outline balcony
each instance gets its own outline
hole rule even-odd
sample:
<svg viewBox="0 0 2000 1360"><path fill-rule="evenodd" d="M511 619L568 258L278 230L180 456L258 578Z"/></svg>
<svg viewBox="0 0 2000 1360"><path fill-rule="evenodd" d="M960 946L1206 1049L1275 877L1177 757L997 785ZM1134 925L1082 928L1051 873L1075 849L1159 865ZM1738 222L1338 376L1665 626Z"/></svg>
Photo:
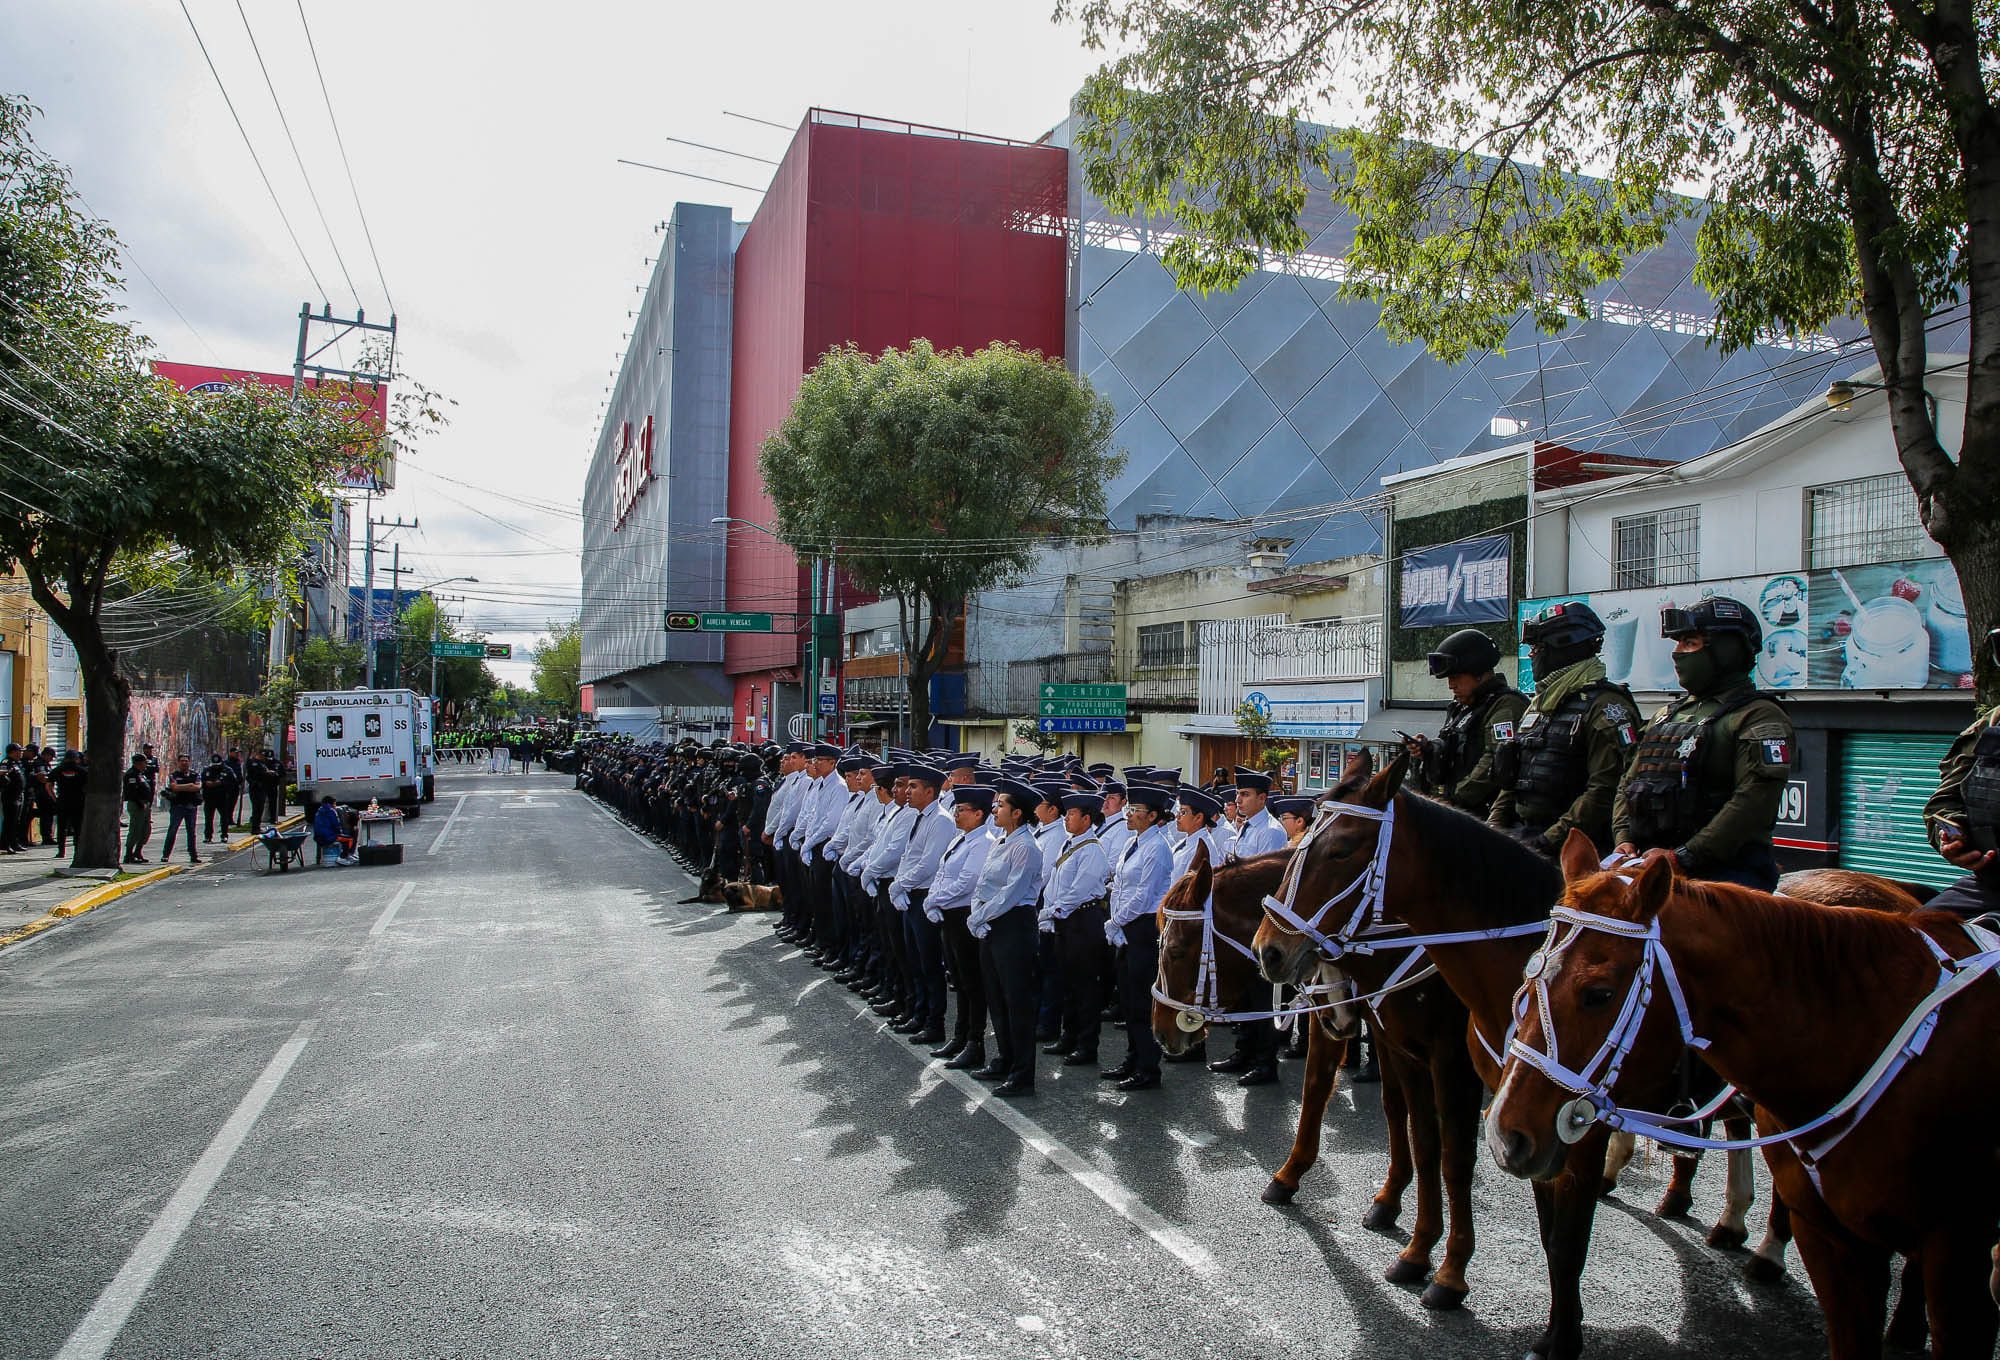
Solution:
<svg viewBox="0 0 2000 1360"><path fill-rule="evenodd" d="M1232 720L1246 690L1275 683L1375 680L1383 675L1382 622L1378 617L1349 623L1293 624L1280 614L1248 619L1203 621L1199 632L1197 712L1210 718Z"/></svg>

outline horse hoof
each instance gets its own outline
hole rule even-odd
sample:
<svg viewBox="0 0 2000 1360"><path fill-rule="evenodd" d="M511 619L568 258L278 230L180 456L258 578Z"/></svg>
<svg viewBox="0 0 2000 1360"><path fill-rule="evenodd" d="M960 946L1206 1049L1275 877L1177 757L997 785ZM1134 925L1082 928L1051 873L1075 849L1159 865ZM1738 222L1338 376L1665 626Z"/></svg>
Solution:
<svg viewBox="0 0 2000 1360"><path fill-rule="evenodd" d="M1431 1273L1427 1262L1399 1257L1384 1271L1384 1278L1387 1282L1400 1285L1415 1284L1425 1282Z"/></svg>
<svg viewBox="0 0 2000 1360"><path fill-rule="evenodd" d="M1747 1244L1747 1233L1742 1229L1718 1223L1706 1235L1706 1243L1712 1248L1725 1251L1739 1250Z"/></svg>
<svg viewBox="0 0 2000 1360"><path fill-rule="evenodd" d="M1260 1195L1260 1199L1266 1204L1280 1206L1293 1204L1297 1191L1297 1186L1288 1186L1274 1177Z"/></svg>
<svg viewBox="0 0 2000 1360"><path fill-rule="evenodd" d="M1780 1264L1763 1256L1753 1254L1745 1260L1741 1268L1743 1276L1750 1282L1763 1285L1775 1285L1783 1283L1786 1278L1786 1273Z"/></svg>
<svg viewBox="0 0 2000 1360"><path fill-rule="evenodd" d="M1420 1304L1427 1309L1438 1311L1448 1311L1460 1308L1468 1293L1467 1289L1455 1289L1433 1281L1427 1287L1420 1296Z"/></svg>
<svg viewBox="0 0 2000 1360"><path fill-rule="evenodd" d="M1656 1216L1665 1219L1678 1219L1686 1216L1692 1206L1692 1197L1687 1191L1670 1188L1659 1202L1655 1210Z"/></svg>
<svg viewBox="0 0 2000 1360"><path fill-rule="evenodd" d="M1377 1202L1372 1204L1362 1220L1362 1226L1366 1229L1377 1231L1387 1231L1395 1228L1398 1215L1397 1209L1389 1204Z"/></svg>

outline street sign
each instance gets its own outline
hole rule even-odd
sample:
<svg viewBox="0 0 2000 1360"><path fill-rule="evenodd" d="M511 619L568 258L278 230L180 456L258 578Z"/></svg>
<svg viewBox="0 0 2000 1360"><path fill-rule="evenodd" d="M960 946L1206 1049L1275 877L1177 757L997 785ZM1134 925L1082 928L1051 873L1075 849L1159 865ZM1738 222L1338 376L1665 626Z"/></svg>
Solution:
<svg viewBox="0 0 2000 1360"><path fill-rule="evenodd" d="M1038 720L1038 729L1044 733L1121 733L1127 731L1126 718L1122 717L1043 717Z"/></svg>
<svg viewBox="0 0 2000 1360"><path fill-rule="evenodd" d="M834 714L837 710L838 702L838 695L833 692L822 692L818 697L818 706L820 713L828 715Z"/></svg>
<svg viewBox="0 0 2000 1360"><path fill-rule="evenodd" d="M809 720L806 714L796 713L787 718L786 731L789 738L794 741L800 741L806 738L809 728Z"/></svg>
<svg viewBox="0 0 2000 1360"><path fill-rule="evenodd" d="M475 642L433 642L431 646L431 656L438 658L484 658L487 654L486 644Z"/></svg>
<svg viewBox="0 0 2000 1360"><path fill-rule="evenodd" d="M1101 683L1079 684L1044 683L1040 687L1040 699L1045 700L1115 700L1123 703L1127 698L1127 686L1122 683Z"/></svg>
<svg viewBox="0 0 2000 1360"><path fill-rule="evenodd" d="M772 614L767 612L699 612L670 610L665 613L664 627L668 631L692 631L730 633L769 633L774 631Z"/></svg>
<svg viewBox="0 0 2000 1360"><path fill-rule="evenodd" d="M511 659L512 653L512 645L501 643L489 643L484 645L483 656L487 659Z"/></svg>
<svg viewBox="0 0 2000 1360"><path fill-rule="evenodd" d="M1124 700L1106 700L1042 699L1039 705L1039 715L1046 717L1124 717L1127 713L1127 706Z"/></svg>

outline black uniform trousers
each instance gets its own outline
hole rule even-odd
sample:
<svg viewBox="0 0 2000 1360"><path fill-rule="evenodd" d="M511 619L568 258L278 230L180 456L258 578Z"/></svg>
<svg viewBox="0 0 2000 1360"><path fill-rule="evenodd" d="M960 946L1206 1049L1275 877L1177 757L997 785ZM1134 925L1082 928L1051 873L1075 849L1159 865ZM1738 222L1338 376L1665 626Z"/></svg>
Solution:
<svg viewBox="0 0 2000 1360"><path fill-rule="evenodd" d="M1035 1080L1038 978L1037 915L1031 903L1013 908L992 922L980 950L986 998L992 1017L997 1051L991 1058L1011 1078L1030 1084Z"/></svg>
<svg viewBox="0 0 2000 1360"><path fill-rule="evenodd" d="M1944 888L1926 905L1927 909L1953 912L1967 920L1989 912L2000 911L2000 872L1990 872L1986 875L1969 874Z"/></svg>
<svg viewBox="0 0 2000 1360"><path fill-rule="evenodd" d="M1105 906L1094 903L1083 905L1055 923L1058 956L1063 970L1060 1037L1066 1053L1079 1053L1094 1060L1098 1050L1104 1000L1101 988L1105 956L1109 951L1104 932L1107 913Z"/></svg>
<svg viewBox="0 0 2000 1360"><path fill-rule="evenodd" d="M889 882L885 880L878 885L874 898L877 936L881 943L885 964L885 980L891 990L899 1014L909 1011L913 994L910 981L906 946L901 917L890 898Z"/></svg>
<svg viewBox="0 0 2000 1360"><path fill-rule="evenodd" d="M234 801L233 793L204 793L203 799L204 813L203 839L207 840L213 837L215 822L220 817L224 839L228 837L230 821L230 811Z"/></svg>
<svg viewBox="0 0 2000 1360"><path fill-rule="evenodd" d="M922 907L928 890L914 890L909 895L909 907L902 913L907 959L912 991L913 1010L924 1022L926 1031L942 1031L948 1003L948 995L943 937L939 925L931 922Z"/></svg>
<svg viewBox="0 0 2000 1360"><path fill-rule="evenodd" d="M827 956L836 955L842 946L842 933L833 886L834 866L823 857L824 842L806 847L805 857L813 908L813 935L816 946Z"/></svg>
<svg viewBox="0 0 2000 1360"><path fill-rule="evenodd" d="M969 906L943 909L940 928L951 981L956 988L958 998L952 1038L968 1043L983 1045L987 1015L983 973L980 962L980 943L971 936L968 928Z"/></svg>
<svg viewBox="0 0 2000 1360"><path fill-rule="evenodd" d="M1121 1001L1129 1047L1127 1060L1136 1075L1158 1076L1162 1053L1152 1029L1152 987L1157 976L1159 932L1156 915L1145 915L1123 926L1126 943L1120 954L1120 983Z"/></svg>
<svg viewBox="0 0 2000 1360"><path fill-rule="evenodd" d="M256 782L249 786L249 798L251 813L251 828L253 832L259 831L266 820L275 823L278 818L275 806L275 786Z"/></svg>

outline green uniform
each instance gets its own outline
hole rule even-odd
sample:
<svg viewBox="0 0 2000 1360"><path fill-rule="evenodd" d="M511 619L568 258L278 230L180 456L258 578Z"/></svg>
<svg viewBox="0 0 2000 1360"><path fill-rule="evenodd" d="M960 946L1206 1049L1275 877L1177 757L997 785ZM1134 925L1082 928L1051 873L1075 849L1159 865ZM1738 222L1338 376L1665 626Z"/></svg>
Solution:
<svg viewBox="0 0 2000 1360"><path fill-rule="evenodd" d="M1936 791L1926 804L1923 812L1927 833L1934 847L1940 845L1942 824L1948 823L1965 832L1971 829L1965 793L1966 782L1976 763L1978 748L1988 732L2000 727L2000 705L1979 716L1955 741L1939 767L1940 781Z"/></svg>
<svg viewBox="0 0 2000 1360"><path fill-rule="evenodd" d="M1511 740L1496 743L1494 775L1499 788L1487 820L1500 829L1518 828L1551 857L1558 852L1571 827L1579 827L1599 846L1608 850L1614 798L1636 740L1637 706L1626 687L1608 682L1602 659L1593 655L1542 679Z"/></svg>
<svg viewBox="0 0 2000 1360"><path fill-rule="evenodd" d="M1425 757L1414 772L1413 787L1475 816L1486 817L1500 788L1492 770L1496 744L1513 737L1529 701L1495 672L1475 692L1468 703L1451 703L1439 738L1428 744Z"/></svg>
<svg viewBox="0 0 2000 1360"><path fill-rule="evenodd" d="M1675 850L1685 872L1701 878L1725 878L1770 892L1778 879L1770 841L1795 756L1793 726L1777 703L1757 691L1746 675L1708 696L1684 695L1662 708L1646 727L1618 791L1613 818L1614 844L1630 843L1641 852L1660 847Z"/></svg>

